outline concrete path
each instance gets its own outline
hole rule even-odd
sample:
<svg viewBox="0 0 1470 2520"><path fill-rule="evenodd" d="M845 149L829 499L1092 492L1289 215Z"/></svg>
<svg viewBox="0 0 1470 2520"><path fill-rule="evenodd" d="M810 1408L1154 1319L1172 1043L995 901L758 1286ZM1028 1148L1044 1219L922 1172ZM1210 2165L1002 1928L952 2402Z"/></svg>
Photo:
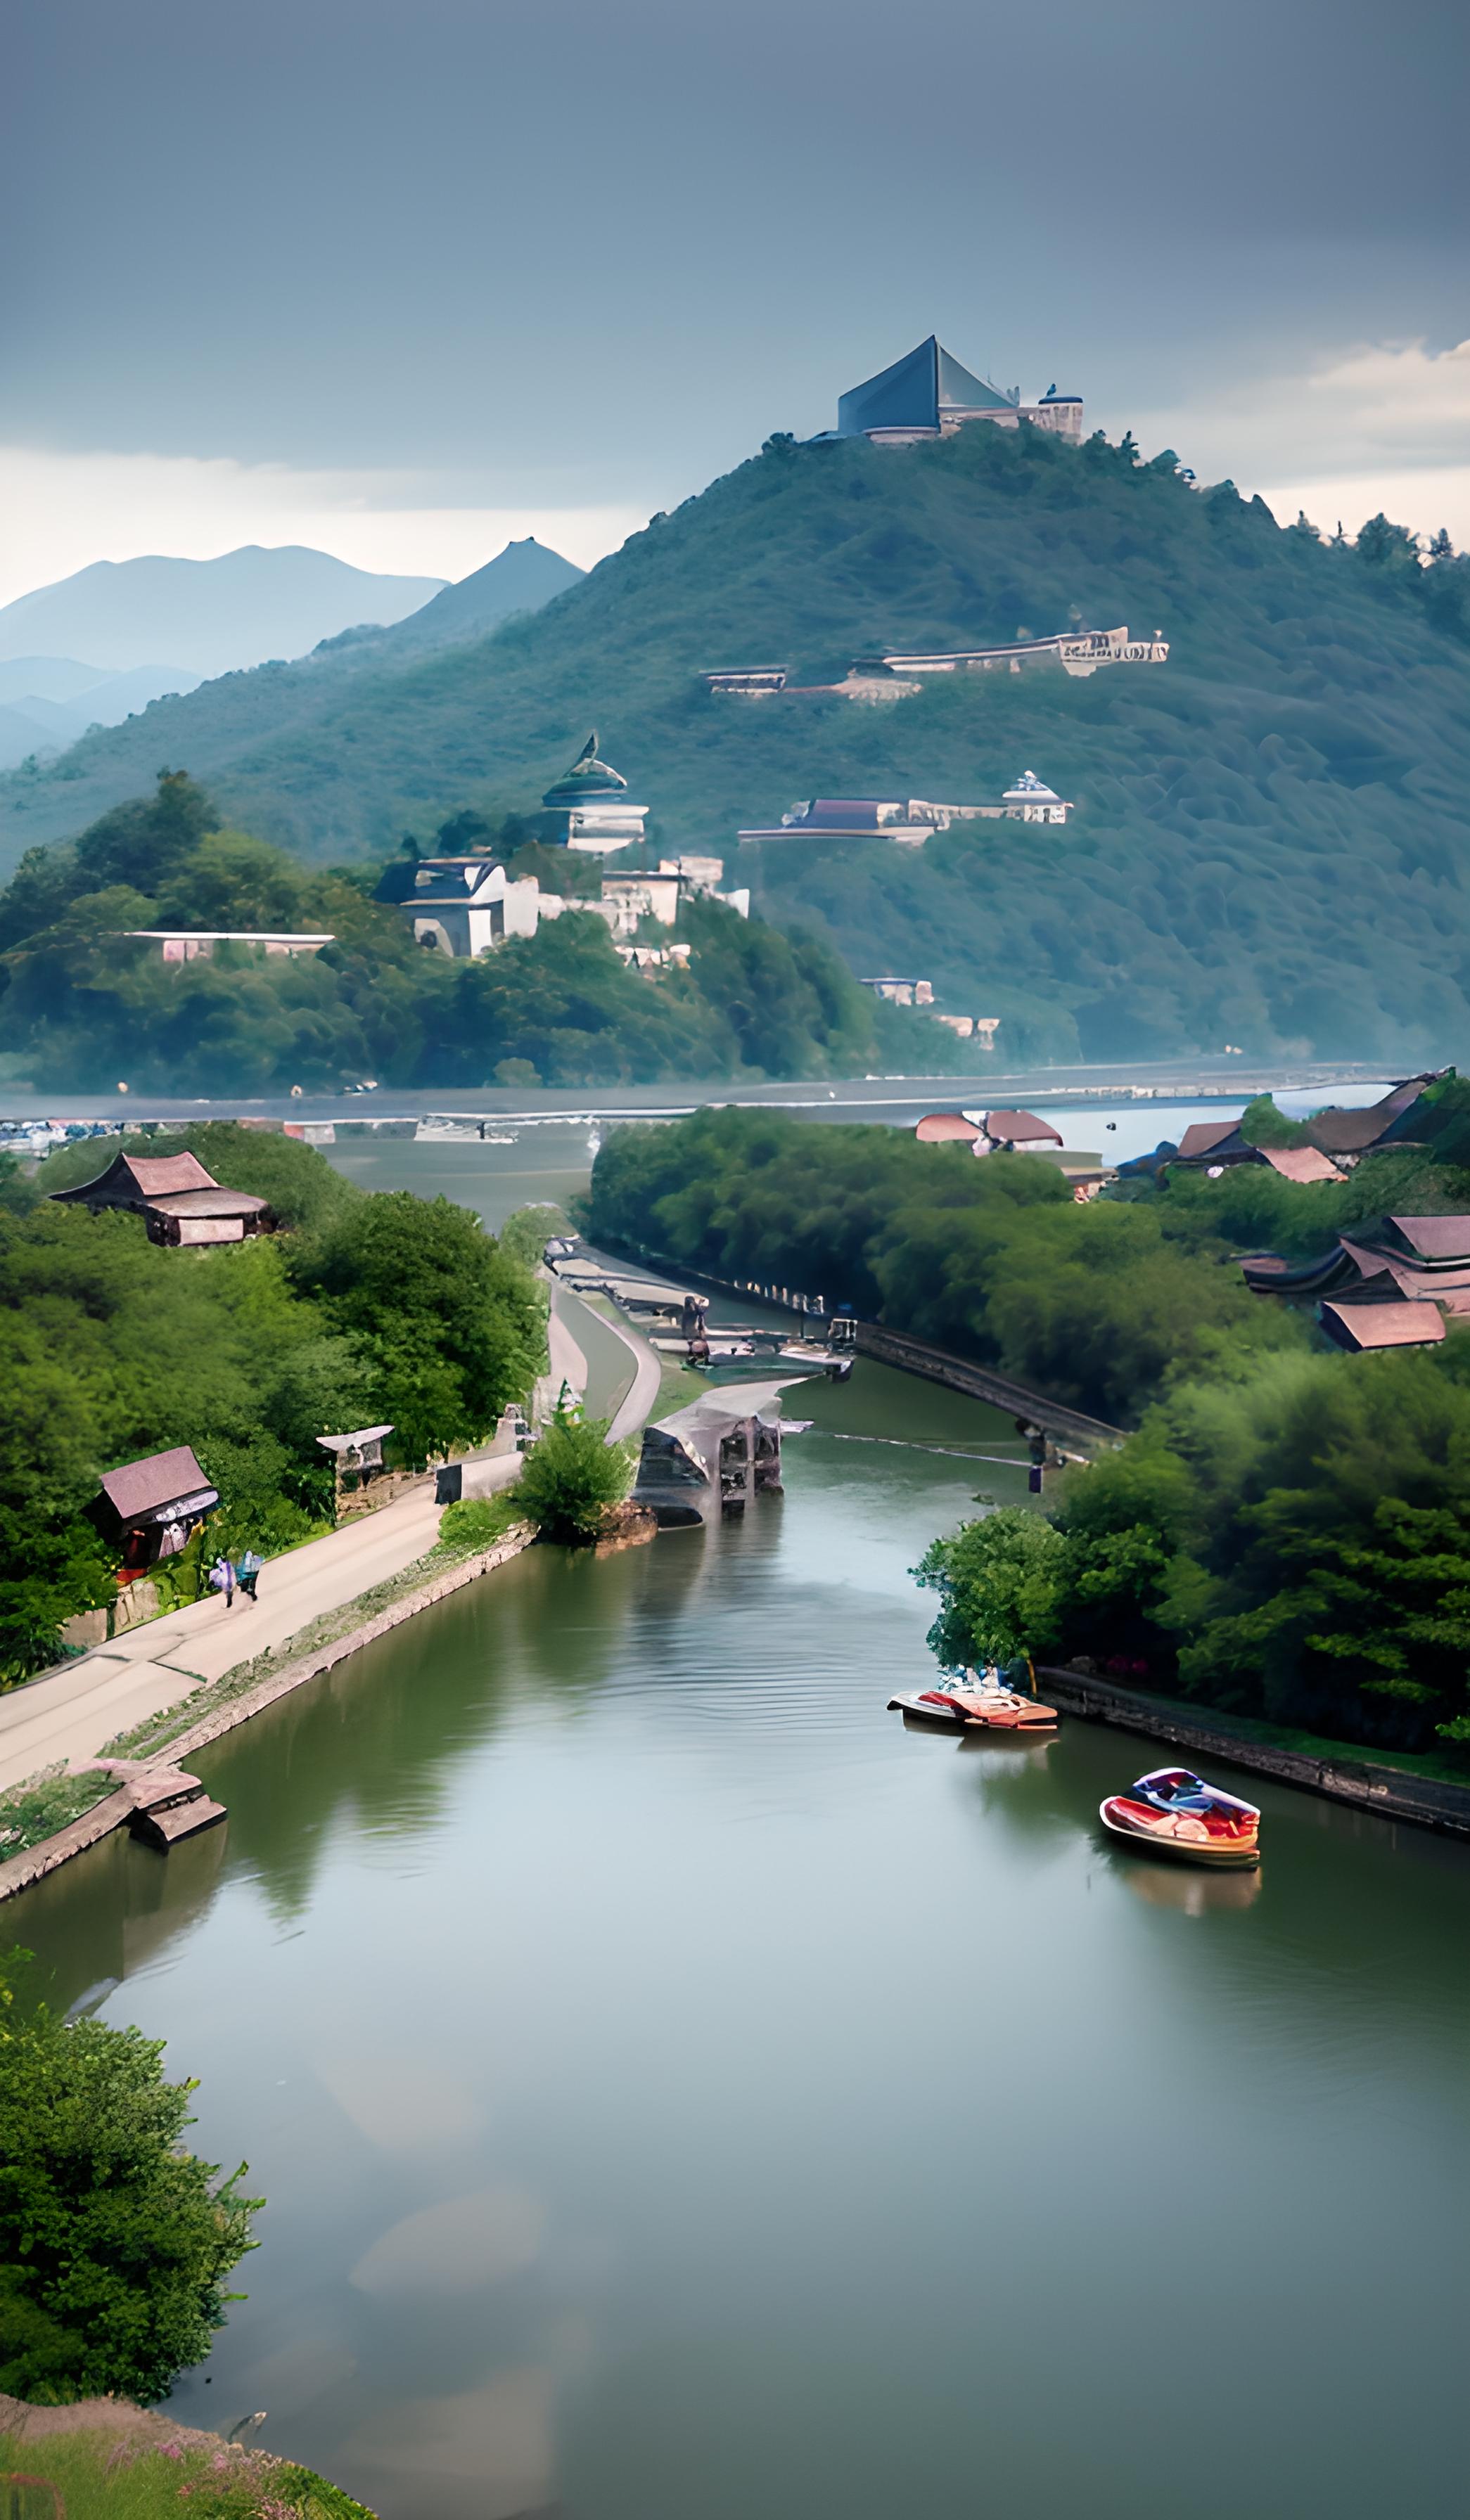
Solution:
<svg viewBox="0 0 1470 2520"><path fill-rule="evenodd" d="M647 1421L657 1402L662 1382L662 1364L658 1352L620 1319L612 1319L609 1325L633 1356L636 1369L632 1385L611 1421L607 1441L611 1446L640 1431Z"/></svg>
<svg viewBox="0 0 1470 2520"><path fill-rule="evenodd" d="M340 1607L403 1569L436 1545L439 1517L432 1472L387 1507L265 1564L253 1608L238 1592L231 1609L216 1596L142 1626L0 1699L0 1791L61 1761L83 1767L113 1736L175 1703L201 1681L215 1680L240 1663L276 1646L323 1613ZM515 1476L520 1462L507 1459L507 1477Z"/></svg>

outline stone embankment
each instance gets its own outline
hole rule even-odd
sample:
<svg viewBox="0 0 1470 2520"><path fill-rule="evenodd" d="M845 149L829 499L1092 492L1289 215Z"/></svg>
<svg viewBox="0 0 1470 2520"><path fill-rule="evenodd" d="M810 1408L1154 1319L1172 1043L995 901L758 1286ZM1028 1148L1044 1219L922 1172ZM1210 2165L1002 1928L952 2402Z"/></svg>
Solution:
<svg viewBox="0 0 1470 2520"><path fill-rule="evenodd" d="M1255 1738L1175 1702L1130 1689L1100 1677L1069 1668L1037 1667L1037 1688L1062 1711L1137 1732L1389 1819L1470 1839L1470 1786L1420 1775L1406 1769L1355 1755L1348 1745L1311 1752Z"/></svg>
<svg viewBox="0 0 1470 2520"><path fill-rule="evenodd" d="M318 1677L414 1616L506 1562L529 1545L535 1535L529 1523L514 1527L490 1548L466 1558L333 1639L310 1647L251 1687L205 1709L194 1723L160 1747L155 1759L137 1762L133 1780L49 1838L0 1865L0 1902L34 1883L133 1818L139 1799L136 1778L154 1765L162 1774L306 1683Z"/></svg>

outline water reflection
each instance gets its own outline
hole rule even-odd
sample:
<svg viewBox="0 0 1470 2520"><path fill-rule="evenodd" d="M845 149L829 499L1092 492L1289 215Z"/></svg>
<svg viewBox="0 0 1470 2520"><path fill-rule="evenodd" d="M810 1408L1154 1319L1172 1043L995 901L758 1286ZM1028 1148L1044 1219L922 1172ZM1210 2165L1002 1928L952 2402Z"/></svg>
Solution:
<svg viewBox="0 0 1470 2520"><path fill-rule="evenodd" d="M1264 1785L1262 1875L1172 1872L1099 1844L1097 1803L1150 1758L1125 1736L1072 1720L1046 1740L908 1731L886 1700L933 1672L909 1567L979 1487L1026 1475L941 1457L1004 1444L989 1414L877 1369L801 1404L818 1423L788 1450L786 1499L719 1532L678 1535L600 1563L538 1550L413 1623L207 1754L230 1825L163 1860L115 1840L28 1895L15 1922L71 1991L169 2041L172 2069L201 2076L199 2143L271 2198L227 2328L172 2406L185 2422L271 2408L266 2440L336 2475L389 2520L500 2520L565 2503L581 2520L919 2520L979 2506L1043 2520L1136 2520L1139 2439L1211 2440L1228 2396L1230 2457L1190 2466L1190 2520L1235 2520L1243 2472L1264 2520L1459 2507L1458 2399L1470 2060L1461 1987L1470 1889L1466 1851ZM1141 2219L1164 2193L1223 2240L1200 2287L1137 2245ZM1028 2174L970 2177L933 2131L956 2110ZM933 1453L837 1442L882 1417Z"/></svg>
<svg viewBox="0 0 1470 2520"><path fill-rule="evenodd" d="M1202 1868L1191 1868L1163 1860L1117 1855L1109 1848L1111 1867L1133 1895L1151 1907L1169 1909L1189 1916L1248 1910L1259 1897L1263 1886L1263 1868L1211 1872Z"/></svg>

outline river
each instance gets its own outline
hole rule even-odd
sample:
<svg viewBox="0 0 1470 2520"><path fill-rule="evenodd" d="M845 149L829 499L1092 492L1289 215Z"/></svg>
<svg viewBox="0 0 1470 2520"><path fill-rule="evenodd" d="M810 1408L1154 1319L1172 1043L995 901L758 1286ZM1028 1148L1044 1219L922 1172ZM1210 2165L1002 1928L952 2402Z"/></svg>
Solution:
<svg viewBox="0 0 1470 2520"><path fill-rule="evenodd" d="M601 1562L541 1548L399 1631L199 1758L228 1825L161 1860L116 1837L26 1896L11 1920L64 2000L167 2039L170 2070L201 2077L195 2142L269 2197L216 2350L170 2401L181 2419L219 2426L264 2408L263 2441L317 2464L392 2520L1136 2520L1140 2509L1206 2520L1449 2512L1463 2500L1464 2242L1470 2199L1470 1854L1268 1784L1260 1875L1173 1873L1100 1842L1097 1800L1158 1756L1146 1743L1073 1722L1048 1745L908 1732L884 1701L925 1673L928 1607L906 1570L977 1492L1022 1496L1021 1445L993 1412L861 1361L850 1384L800 1395L813 1428L787 1443L785 1493L720 1532L684 1532ZM479 1152L458 1192L493 1209Z"/></svg>

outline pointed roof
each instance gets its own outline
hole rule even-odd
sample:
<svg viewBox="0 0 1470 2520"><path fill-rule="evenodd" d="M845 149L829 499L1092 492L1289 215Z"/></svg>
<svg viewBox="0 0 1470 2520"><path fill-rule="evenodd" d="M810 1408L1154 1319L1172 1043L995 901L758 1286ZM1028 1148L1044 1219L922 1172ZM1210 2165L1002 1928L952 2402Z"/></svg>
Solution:
<svg viewBox="0 0 1470 2520"><path fill-rule="evenodd" d="M589 797L610 796L626 790L627 781L599 756L598 736L594 729L573 766L544 793L542 801L545 807L575 805Z"/></svg>
<svg viewBox="0 0 1470 2520"><path fill-rule="evenodd" d="M155 1158L118 1153L103 1173L88 1182L50 1194L54 1200L71 1203L108 1202L130 1197L146 1200L161 1194L199 1191L215 1191L220 1187L192 1152L187 1151L171 1156Z"/></svg>
<svg viewBox="0 0 1470 2520"><path fill-rule="evenodd" d="M840 397L837 424L840 435L858 434L870 429L914 428L938 430L942 417L1015 409L1012 398L977 378L931 336L903 358Z"/></svg>

